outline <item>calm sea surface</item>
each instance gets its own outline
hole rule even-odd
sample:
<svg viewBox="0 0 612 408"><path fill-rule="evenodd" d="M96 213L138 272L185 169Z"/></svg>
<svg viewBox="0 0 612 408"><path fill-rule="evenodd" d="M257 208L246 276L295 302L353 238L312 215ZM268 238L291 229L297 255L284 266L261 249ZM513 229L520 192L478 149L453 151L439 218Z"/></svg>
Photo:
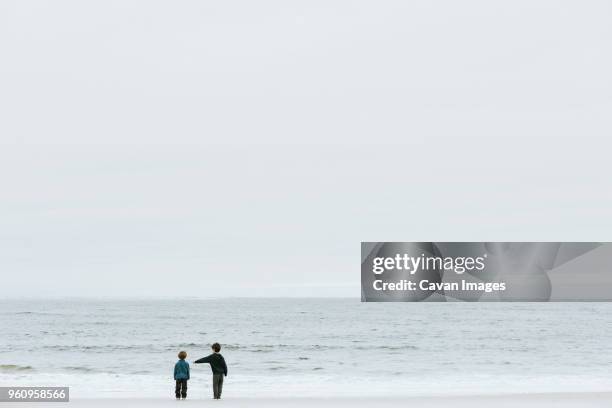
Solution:
<svg viewBox="0 0 612 408"><path fill-rule="evenodd" d="M413 395L525 392L612 390L612 304L604 303L447 303L361 303L356 299L212 299L208 300L35 300L0 300L0 385L69 385L72 397L173 397L172 371L178 351L186 350L188 362L209 354L209 343L219 341L230 370L223 395L260 397L283 396ZM209 365L192 366L192 379L188 387L191 397L211 396Z"/></svg>

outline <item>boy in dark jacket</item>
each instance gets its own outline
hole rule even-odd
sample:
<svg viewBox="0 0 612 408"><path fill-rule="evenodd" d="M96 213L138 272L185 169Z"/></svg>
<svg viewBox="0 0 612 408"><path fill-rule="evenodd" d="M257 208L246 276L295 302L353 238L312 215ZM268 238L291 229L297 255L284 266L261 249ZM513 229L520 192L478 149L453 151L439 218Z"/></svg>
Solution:
<svg viewBox="0 0 612 408"><path fill-rule="evenodd" d="M224 376L227 376L227 366L223 357L219 352L220 352L221 347L219 343L215 343L211 346L213 353L208 356L195 361L194 360L194 364L205 363L209 363L211 367L213 375L213 387L214 399L220 399L221 397Z"/></svg>
<svg viewBox="0 0 612 408"><path fill-rule="evenodd" d="M176 382L175 392L176 400L181 398L186 399L187 393L187 382L190 378L190 373L189 364L185 360L188 354L184 351L180 351L178 355L179 361L175 364L174 371L174 378Z"/></svg>

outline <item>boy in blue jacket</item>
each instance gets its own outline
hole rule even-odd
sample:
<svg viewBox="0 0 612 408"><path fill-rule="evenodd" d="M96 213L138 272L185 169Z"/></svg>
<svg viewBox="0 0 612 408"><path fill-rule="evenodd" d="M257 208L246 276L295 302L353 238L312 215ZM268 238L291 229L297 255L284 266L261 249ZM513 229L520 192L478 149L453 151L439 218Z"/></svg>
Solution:
<svg viewBox="0 0 612 408"><path fill-rule="evenodd" d="M177 400L181 398L186 399L187 393L187 382L190 378L190 373L189 364L185 360L188 354L184 351L180 351L178 354L179 361L175 364L174 371L174 378L176 382L175 395Z"/></svg>

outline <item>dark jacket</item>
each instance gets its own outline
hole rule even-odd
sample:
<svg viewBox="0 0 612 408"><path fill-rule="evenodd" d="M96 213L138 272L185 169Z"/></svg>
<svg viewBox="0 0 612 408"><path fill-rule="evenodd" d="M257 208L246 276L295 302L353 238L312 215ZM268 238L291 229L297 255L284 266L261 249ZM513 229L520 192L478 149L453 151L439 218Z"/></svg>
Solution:
<svg viewBox="0 0 612 408"><path fill-rule="evenodd" d="M194 360L194 364L205 363L210 363L213 374L223 374L227 377L227 366L225 361L223 357L220 353L213 353L208 356L195 361Z"/></svg>
<svg viewBox="0 0 612 408"><path fill-rule="evenodd" d="M190 378L190 373L189 364L184 360L180 360L175 364L174 371L174 379L177 380L189 380Z"/></svg>

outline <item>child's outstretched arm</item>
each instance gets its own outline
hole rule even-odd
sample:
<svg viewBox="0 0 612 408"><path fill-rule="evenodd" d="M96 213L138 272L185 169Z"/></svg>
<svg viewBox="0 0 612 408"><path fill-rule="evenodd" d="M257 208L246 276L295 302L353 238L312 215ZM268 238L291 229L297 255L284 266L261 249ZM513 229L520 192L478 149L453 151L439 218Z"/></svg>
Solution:
<svg viewBox="0 0 612 408"><path fill-rule="evenodd" d="M210 356L211 358L210 354L209 356L199 359L193 362L194 364L205 363L209 363L210 361Z"/></svg>

